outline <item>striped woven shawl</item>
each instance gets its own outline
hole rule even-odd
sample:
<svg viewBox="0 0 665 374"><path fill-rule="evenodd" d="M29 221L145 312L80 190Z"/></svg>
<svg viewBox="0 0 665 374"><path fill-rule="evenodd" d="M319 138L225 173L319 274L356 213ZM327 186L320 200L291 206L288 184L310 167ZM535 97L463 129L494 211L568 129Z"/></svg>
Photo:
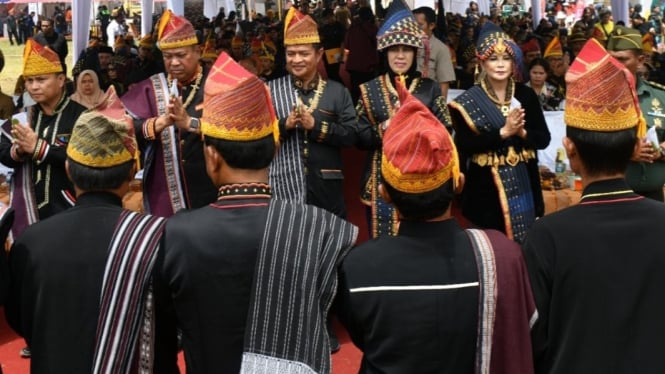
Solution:
<svg viewBox="0 0 665 374"><path fill-rule="evenodd" d="M93 373L129 373L135 365L134 358L141 331L140 373L150 373L152 360L152 308L150 280L161 236L166 220L162 218L124 211L117 222L110 246L102 286L100 305L100 316L98 321L95 354L93 365Z"/></svg>
<svg viewBox="0 0 665 374"><path fill-rule="evenodd" d="M294 129L285 134L281 134L282 143L270 167L270 182L275 198L302 203L306 203L306 182L303 167L304 162L301 154L302 142L305 136L301 129ZM277 117L281 119L288 117L296 102L296 89L292 82L292 78L288 75L274 80L268 83Z"/></svg>
<svg viewBox="0 0 665 374"><path fill-rule="evenodd" d="M280 373L284 374L307 373L329 373L331 369L330 350L326 326L326 319L337 288L337 269L343 258L355 242L358 231L357 227L321 209L307 205L298 205L272 199L268 212L265 232L257 260L245 339L241 373Z"/></svg>

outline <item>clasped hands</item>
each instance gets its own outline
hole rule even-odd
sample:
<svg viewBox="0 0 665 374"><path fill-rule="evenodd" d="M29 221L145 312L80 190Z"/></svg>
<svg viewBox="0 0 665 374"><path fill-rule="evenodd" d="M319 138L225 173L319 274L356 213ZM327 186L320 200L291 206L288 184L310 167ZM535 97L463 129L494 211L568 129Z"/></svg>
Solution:
<svg viewBox="0 0 665 374"><path fill-rule="evenodd" d="M511 110L506 118L506 121L504 125L500 130L500 135L502 139L506 139L512 136L516 135L520 137L525 138L526 137L525 122L525 114L524 109L520 108L515 108Z"/></svg>
<svg viewBox="0 0 665 374"><path fill-rule="evenodd" d="M12 129L11 131L13 140L12 141L14 147L17 155L22 156L28 155L33 153L37 144L38 136L30 126L21 124L12 124Z"/></svg>
<svg viewBox="0 0 665 374"><path fill-rule="evenodd" d="M662 156L659 149L655 148L650 141L645 138L639 140L631 159L632 161L639 162L653 163L654 161L659 160ZM662 143L661 146L665 145L665 143Z"/></svg>
<svg viewBox="0 0 665 374"><path fill-rule="evenodd" d="M299 104L296 104L293 109L290 113L286 120L285 126L286 130L290 130L295 128L299 126L306 130L313 130L315 123L315 119L309 111L304 109L303 105Z"/></svg>
<svg viewBox="0 0 665 374"><path fill-rule="evenodd" d="M158 134L164 129L169 126L174 125L179 128L185 130L189 130L190 117L186 110L180 97L171 96L167 108L166 114L159 116L155 123L155 133Z"/></svg>

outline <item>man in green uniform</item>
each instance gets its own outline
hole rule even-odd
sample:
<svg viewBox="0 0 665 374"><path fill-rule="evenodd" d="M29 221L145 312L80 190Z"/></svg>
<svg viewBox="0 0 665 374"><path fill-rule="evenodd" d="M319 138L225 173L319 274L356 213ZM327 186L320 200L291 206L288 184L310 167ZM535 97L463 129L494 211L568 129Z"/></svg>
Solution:
<svg viewBox="0 0 665 374"><path fill-rule="evenodd" d="M639 105L648 128L656 127L656 131L658 135L658 144L645 138L633 156L626 172L626 179L630 187L639 194L656 200L664 201L663 186L665 182L665 124L665 87L658 84L641 79L637 74L638 67L643 64L645 58L642 47L642 38L638 30L617 26L611 34L607 44L607 49L609 53L626 67L635 76Z"/></svg>

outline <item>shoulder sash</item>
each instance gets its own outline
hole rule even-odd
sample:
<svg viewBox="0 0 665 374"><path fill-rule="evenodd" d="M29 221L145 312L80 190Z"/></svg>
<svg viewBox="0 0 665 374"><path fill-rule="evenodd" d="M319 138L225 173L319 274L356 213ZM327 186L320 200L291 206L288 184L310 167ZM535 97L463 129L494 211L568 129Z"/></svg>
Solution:
<svg viewBox="0 0 665 374"><path fill-rule="evenodd" d="M149 283L159 244L166 220L160 217L150 216L123 210L118 221L111 241L101 290L100 309L95 347L95 356L93 362L93 373L129 373L133 366L136 349L141 331L140 372L151 373L152 355L152 292Z"/></svg>

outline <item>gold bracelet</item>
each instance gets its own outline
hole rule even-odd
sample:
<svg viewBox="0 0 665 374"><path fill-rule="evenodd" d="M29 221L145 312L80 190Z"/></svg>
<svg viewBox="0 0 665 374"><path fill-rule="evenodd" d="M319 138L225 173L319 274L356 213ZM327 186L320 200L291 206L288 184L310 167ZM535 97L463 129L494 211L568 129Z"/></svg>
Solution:
<svg viewBox="0 0 665 374"><path fill-rule="evenodd" d="M154 140L156 137L156 122L157 118L153 117L148 120L147 127L147 134L146 138L149 140Z"/></svg>
<svg viewBox="0 0 665 374"><path fill-rule="evenodd" d="M36 143L36 145L33 151L33 152L32 156L33 160L38 160L40 156L42 146L44 141L42 140L44 139L39 138Z"/></svg>

